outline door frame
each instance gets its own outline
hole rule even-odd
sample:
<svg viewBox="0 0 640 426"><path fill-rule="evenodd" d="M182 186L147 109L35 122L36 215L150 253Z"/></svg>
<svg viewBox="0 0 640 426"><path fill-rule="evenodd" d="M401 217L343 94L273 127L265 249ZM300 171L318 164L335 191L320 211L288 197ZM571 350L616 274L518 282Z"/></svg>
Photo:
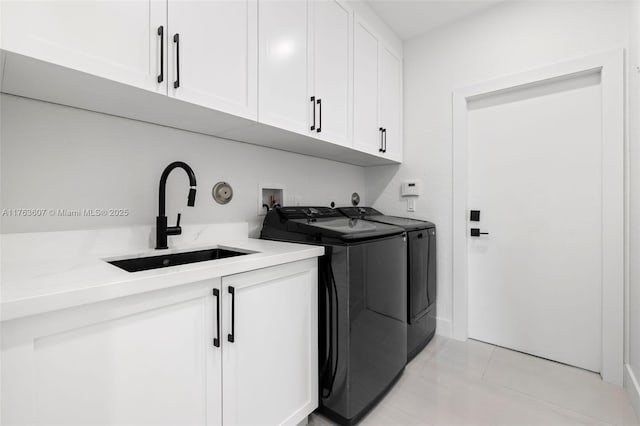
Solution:
<svg viewBox="0 0 640 426"><path fill-rule="evenodd" d="M453 316L452 320L453 338L465 341L468 337L468 257L467 247L468 149L467 144L468 100L522 87L546 84L551 81L570 78L583 74L600 73L602 93L602 220L603 225L602 242L602 359L601 376L605 381L621 385L623 380L625 248L625 196L624 137L624 49L616 49L533 70L453 90L453 169L452 236Z"/></svg>

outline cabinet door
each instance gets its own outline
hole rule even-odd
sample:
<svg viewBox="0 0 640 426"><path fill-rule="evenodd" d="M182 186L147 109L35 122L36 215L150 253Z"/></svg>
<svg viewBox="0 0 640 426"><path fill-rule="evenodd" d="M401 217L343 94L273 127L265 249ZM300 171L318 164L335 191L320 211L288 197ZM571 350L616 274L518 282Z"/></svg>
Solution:
<svg viewBox="0 0 640 426"><path fill-rule="evenodd" d="M212 289L220 289L220 278L175 288L137 295L47 314L2 323L2 424L84 425L221 425L221 349L213 345L217 304Z"/></svg>
<svg viewBox="0 0 640 426"><path fill-rule="evenodd" d="M315 96L317 100L321 101L321 105L316 105L318 115L317 119L316 136L321 139L344 146L350 146L352 142L351 124L352 120L352 63L351 59L352 51L352 11L341 2L335 0L312 2L313 13L312 24L312 36L313 54L310 60L310 72L313 76L313 82L310 92L310 96Z"/></svg>
<svg viewBox="0 0 640 426"><path fill-rule="evenodd" d="M308 135L311 118L312 105L308 96L307 63L308 49L308 13L309 3L305 0L298 1L260 0L259 9L259 102L258 118L260 122L291 131Z"/></svg>
<svg viewBox="0 0 640 426"><path fill-rule="evenodd" d="M148 90L166 93L166 74L160 83L157 78L161 73L160 53L162 37L158 35L158 28L162 26L166 36L166 1L157 0L105 1L20 1L8 0L1 2L1 44L4 49Z"/></svg>
<svg viewBox="0 0 640 426"><path fill-rule="evenodd" d="M386 130L384 135L386 144L385 149L384 156L398 161L402 161L402 61L389 49L383 45L381 50L380 83L380 126Z"/></svg>
<svg viewBox="0 0 640 426"><path fill-rule="evenodd" d="M318 399L317 260L312 259L254 271L223 278L224 343L223 360L223 423L227 425L296 425L317 407ZM233 342L229 341L228 334L233 335ZM228 293L231 288L234 294Z"/></svg>
<svg viewBox="0 0 640 426"><path fill-rule="evenodd" d="M356 15L354 31L354 120L353 143L354 147L363 151L376 155L380 154L382 134L379 129L379 74L378 76L380 62L379 57L379 41L377 36L372 32L367 24Z"/></svg>
<svg viewBox="0 0 640 426"><path fill-rule="evenodd" d="M169 46L169 95L182 100L250 119L257 119L257 0L168 0Z"/></svg>

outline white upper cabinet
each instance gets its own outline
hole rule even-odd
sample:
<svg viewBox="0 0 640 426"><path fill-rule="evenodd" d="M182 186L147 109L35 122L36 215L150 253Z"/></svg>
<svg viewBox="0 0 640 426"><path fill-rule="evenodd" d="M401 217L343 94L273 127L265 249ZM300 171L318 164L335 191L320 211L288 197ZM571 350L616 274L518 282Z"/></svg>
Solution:
<svg viewBox="0 0 640 426"><path fill-rule="evenodd" d="M354 29L354 111L353 142L354 148L373 154L380 154L382 149L382 133L379 123L379 92L379 39L368 25L356 15Z"/></svg>
<svg viewBox="0 0 640 426"><path fill-rule="evenodd" d="M316 100L316 124L314 129L310 129L317 137L326 141L345 146L352 146L352 134L351 130L352 118L352 81L353 77L352 68L352 11L341 2L333 0L313 2L310 37L312 48L309 63L309 73L312 77L310 83L309 92Z"/></svg>
<svg viewBox="0 0 640 426"><path fill-rule="evenodd" d="M354 38L354 123L353 131L354 139L354 148L399 162L402 160L402 61L401 56L395 53L376 32L371 25L356 15L355 19Z"/></svg>
<svg viewBox="0 0 640 426"><path fill-rule="evenodd" d="M169 95L182 100L253 120L257 118L257 0L225 0L213 1L191 0L168 0L168 54Z"/></svg>
<svg viewBox="0 0 640 426"><path fill-rule="evenodd" d="M398 161L402 161L402 60L395 55L384 43L381 50L380 83L380 125L383 129L383 155Z"/></svg>
<svg viewBox="0 0 640 426"><path fill-rule="evenodd" d="M163 75L160 54L162 42L162 33L166 34L166 1L153 0L109 1L25 1L3 0L1 4L1 43L2 49L148 90L166 93L166 75Z"/></svg>
<svg viewBox="0 0 640 426"><path fill-rule="evenodd" d="M261 0L259 4L259 91L258 120L263 123L294 132L304 134L308 134L311 117L311 104L308 97L308 80L307 71L308 49L308 27L309 1L296 1Z"/></svg>
<svg viewBox="0 0 640 426"><path fill-rule="evenodd" d="M367 22L357 14L367 5L340 0L0 0L0 48L5 59L0 87L2 92L250 143L364 166L396 163L402 161L402 59L400 43L379 21Z"/></svg>

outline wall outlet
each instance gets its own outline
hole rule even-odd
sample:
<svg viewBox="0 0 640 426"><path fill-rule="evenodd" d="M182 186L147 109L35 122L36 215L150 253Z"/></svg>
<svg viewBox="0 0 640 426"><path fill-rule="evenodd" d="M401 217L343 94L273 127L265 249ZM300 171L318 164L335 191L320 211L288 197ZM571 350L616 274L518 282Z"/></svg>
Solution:
<svg viewBox="0 0 640 426"><path fill-rule="evenodd" d="M407 201L407 212L415 212L416 206L416 199L414 198L408 198Z"/></svg>

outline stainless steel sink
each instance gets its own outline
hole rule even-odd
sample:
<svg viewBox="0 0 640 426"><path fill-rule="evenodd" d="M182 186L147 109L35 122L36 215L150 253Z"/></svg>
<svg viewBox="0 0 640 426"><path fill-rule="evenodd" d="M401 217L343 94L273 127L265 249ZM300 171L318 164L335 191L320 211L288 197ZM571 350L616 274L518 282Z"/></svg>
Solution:
<svg viewBox="0 0 640 426"><path fill-rule="evenodd" d="M220 248L214 248L187 252L175 253L154 256L107 261L113 265L129 272L135 272L153 269L164 268L173 266L193 263L226 258L251 254L250 253Z"/></svg>

